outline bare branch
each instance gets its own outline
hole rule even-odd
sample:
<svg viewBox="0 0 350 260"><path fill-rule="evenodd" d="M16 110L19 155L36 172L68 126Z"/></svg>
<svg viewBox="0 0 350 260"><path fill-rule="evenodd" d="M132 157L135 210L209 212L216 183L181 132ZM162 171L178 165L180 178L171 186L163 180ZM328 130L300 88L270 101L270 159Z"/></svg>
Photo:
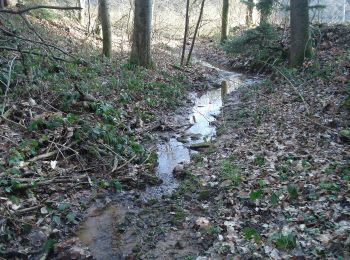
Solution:
<svg viewBox="0 0 350 260"><path fill-rule="evenodd" d="M58 6L54 6L36 5L38 6L34 6L19 10L15 11L16 10L4 9L0 10L0 14L1 13L15 14L20 15L33 10L42 9L47 9L64 10L82 10L82 8L80 7L66 7Z"/></svg>

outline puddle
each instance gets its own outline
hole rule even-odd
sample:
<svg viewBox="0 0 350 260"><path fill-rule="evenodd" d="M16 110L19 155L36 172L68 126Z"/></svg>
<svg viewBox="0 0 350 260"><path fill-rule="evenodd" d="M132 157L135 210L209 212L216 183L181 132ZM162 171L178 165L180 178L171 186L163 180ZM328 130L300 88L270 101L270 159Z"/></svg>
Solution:
<svg viewBox="0 0 350 260"><path fill-rule="evenodd" d="M158 159L157 176L164 181L161 185L154 187L148 187L146 191L142 196L145 199L154 198L158 198L162 195L167 194L171 194L178 185L178 183L172 174L174 168L178 165L183 163L185 164L190 162L191 153L196 153L198 152L188 149L190 145L212 140L216 135L216 127L212 124L220 114L223 103L223 95L221 88L211 89L199 96L195 93L190 93L191 100L194 100L194 104L191 112L188 118L189 123L193 125L188 129L182 135L178 135L174 138L170 138L169 142L158 144L157 149ZM255 81L247 78L241 74L224 70L217 68L206 62L200 61L203 66L217 70L219 77L217 81L220 83L225 80L228 84L227 95L243 84L247 85L251 84ZM178 137L180 137L188 141L185 143L178 141Z"/></svg>
<svg viewBox="0 0 350 260"><path fill-rule="evenodd" d="M190 159L192 153L197 153L187 148L191 145L212 140L216 135L216 127L213 123L221 112L221 108L223 104L222 89L211 89L199 96L195 93L191 93L191 99L195 101L187 121L192 125L181 134L174 136L165 142L161 142L157 145L158 161L158 165L156 169L156 174L163 182L160 186L148 187L141 195L141 199L145 201L153 198L158 199L163 195L172 193L178 186L178 182L173 176L172 172L177 165L189 163ZM125 200L123 207L121 203L115 203L103 210L96 210L91 213L88 218L81 226L78 232L78 236L83 243L90 248L93 256L97 259L123 259L131 253L132 247L136 244L133 240L134 235L123 234L123 238L118 237L116 226L122 222L128 212L137 211L137 207L133 209L129 206L125 206ZM204 66L217 70L219 75L218 84L224 80L228 82L227 94L235 90L240 86L253 84L255 80L250 79L238 73L223 70L215 67L205 62L199 62ZM182 139L180 143L179 138Z"/></svg>

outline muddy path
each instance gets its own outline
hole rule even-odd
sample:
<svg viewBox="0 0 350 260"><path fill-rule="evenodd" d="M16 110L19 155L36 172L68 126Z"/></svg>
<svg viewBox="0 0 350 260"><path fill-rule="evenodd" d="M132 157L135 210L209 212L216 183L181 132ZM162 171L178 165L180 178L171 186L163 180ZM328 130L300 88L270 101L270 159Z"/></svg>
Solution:
<svg viewBox="0 0 350 260"><path fill-rule="evenodd" d="M221 116L223 103L226 95L234 91L239 87L253 84L256 79L215 67L206 62L198 60L197 63L216 72L212 79L208 90L200 94L193 92L189 94L189 99L193 101L189 107L183 108L170 119L183 127L160 132L159 131L157 145L158 165L156 169L156 175L161 181L160 185L149 187L144 191L127 191L102 199L92 206L88 212L86 220L82 223L78 230L77 235L84 245L89 248L93 257L97 259L124 259L130 257L155 258L161 259L172 258L180 258L199 255L202 246L198 246L196 235L185 228L186 218L189 213L182 209L177 198L183 188L183 178L186 174L186 165L191 164L191 158L196 157L202 148L208 148L216 136L216 120ZM197 205L193 205L191 215L195 214L195 211L202 212L202 208ZM220 87L222 82L226 82L228 86Z"/></svg>

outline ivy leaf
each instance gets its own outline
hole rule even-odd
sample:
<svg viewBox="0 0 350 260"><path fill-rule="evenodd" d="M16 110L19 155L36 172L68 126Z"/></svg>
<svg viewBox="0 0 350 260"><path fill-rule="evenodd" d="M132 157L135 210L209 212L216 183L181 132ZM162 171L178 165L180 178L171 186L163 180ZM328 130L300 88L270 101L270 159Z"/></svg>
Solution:
<svg viewBox="0 0 350 260"><path fill-rule="evenodd" d="M49 253L52 249L53 251L54 246L57 242L56 240L50 239L44 242L46 243L43 244L43 248L46 253Z"/></svg>
<svg viewBox="0 0 350 260"><path fill-rule="evenodd" d="M276 193L272 193L270 201L272 205L277 205L279 201L279 198Z"/></svg>
<svg viewBox="0 0 350 260"><path fill-rule="evenodd" d="M67 221L68 219L68 223L72 223L77 224L78 222L76 220L76 214L73 212L68 213L66 216Z"/></svg>
<svg viewBox="0 0 350 260"><path fill-rule="evenodd" d="M251 193L250 195L250 199L254 201L255 201L261 197L263 193L263 190L262 189L258 189L258 190Z"/></svg>

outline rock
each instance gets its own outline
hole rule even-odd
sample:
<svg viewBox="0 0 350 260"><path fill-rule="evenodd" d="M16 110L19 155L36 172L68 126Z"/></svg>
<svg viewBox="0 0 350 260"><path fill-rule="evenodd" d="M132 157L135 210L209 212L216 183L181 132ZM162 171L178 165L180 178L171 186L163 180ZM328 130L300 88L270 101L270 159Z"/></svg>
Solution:
<svg viewBox="0 0 350 260"><path fill-rule="evenodd" d="M191 140L200 140L202 137L202 135L200 134L194 134L190 136Z"/></svg>
<svg viewBox="0 0 350 260"><path fill-rule="evenodd" d="M173 170L173 176L176 178L184 178L186 174L186 171L184 170L184 166L180 164L181 165L177 165Z"/></svg>
<svg viewBox="0 0 350 260"><path fill-rule="evenodd" d="M208 148L210 147L210 143L205 143L207 142L203 143L193 144L189 146L190 149L199 151L203 149Z"/></svg>
<svg viewBox="0 0 350 260"><path fill-rule="evenodd" d="M56 256L55 259L61 259L59 260L68 259L80 260L85 259L92 259L92 257L88 249L88 248L82 246L80 242L77 238L75 238L62 242L55 246L55 250L54 251Z"/></svg>
<svg viewBox="0 0 350 260"><path fill-rule="evenodd" d="M225 188L230 186L234 183L230 180L226 180L224 181L220 184L220 188Z"/></svg>
<svg viewBox="0 0 350 260"><path fill-rule="evenodd" d="M41 248L43 244L47 239L47 236L43 231L39 230L33 230L28 236L28 238L32 247L35 248Z"/></svg>
<svg viewBox="0 0 350 260"><path fill-rule="evenodd" d="M350 142L350 130L341 130L338 135L340 140L343 142L348 142L346 143Z"/></svg>
<svg viewBox="0 0 350 260"><path fill-rule="evenodd" d="M187 143L187 138L182 137L178 137L175 139L179 142L183 143Z"/></svg>
<svg viewBox="0 0 350 260"><path fill-rule="evenodd" d="M162 140L167 142L171 140L170 139L168 136L160 136L160 140L161 138Z"/></svg>
<svg viewBox="0 0 350 260"><path fill-rule="evenodd" d="M201 229L205 229L209 227L210 223L210 222L207 218L201 217L199 217L196 221L196 225Z"/></svg>
<svg viewBox="0 0 350 260"><path fill-rule="evenodd" d="M178 249L184 249L185 247L185 246L184 242L179 240L179 241L176 242L175 247Z"/></svg>
<svg viewBox="0 0 350 260"><path fill-rule="evenodd" d="M86 254L85 255L85 250L83 248L76 246L72 246L74 247L70 248L68 252L69 252L69 258L72 259L84 259Z"/></svg>

